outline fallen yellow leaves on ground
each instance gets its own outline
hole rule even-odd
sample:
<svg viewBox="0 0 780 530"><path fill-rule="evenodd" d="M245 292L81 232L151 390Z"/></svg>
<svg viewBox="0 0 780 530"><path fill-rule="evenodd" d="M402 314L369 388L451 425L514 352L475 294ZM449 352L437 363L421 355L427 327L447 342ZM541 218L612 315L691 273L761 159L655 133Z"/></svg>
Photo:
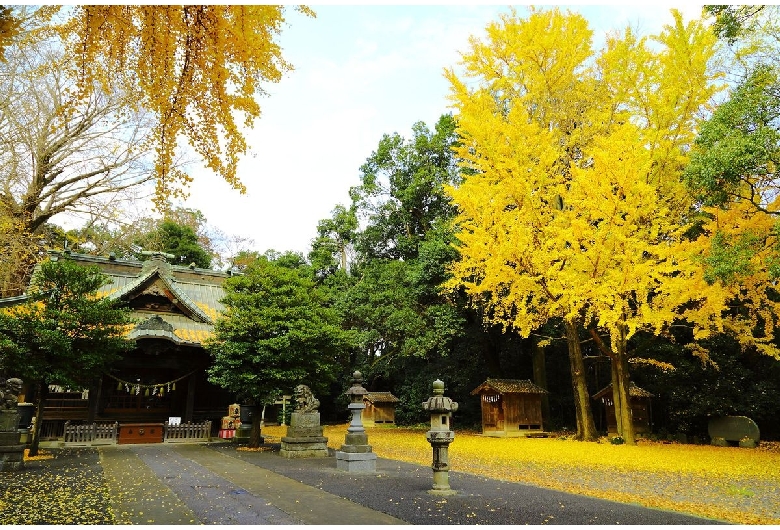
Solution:
<svg viewBox="0 0 780 530"><path fill-rule="evenodd" d="M70 457L57 459L50 451L40 451L38 456L26 460L22 471L0 472L0 482L3 486L0 490L0 524L7 525L33 524L40 525L112 524L116 522L111 513L107 489L104 483L96 452L88 449L70 450Z"/></svg>
<svg viewBox="0 0 780 530"><path fill-rule="evenodd" d="M23 458L25 462L27 461L48 460L54 458L54 455L49 452L43 450L39 450L37 456L29 456L29 449L25 449L24 452Z"/></svg>
<svg viewBox="0 0 780 530"><path fill-rule="evenodd" d="M492 438L469 432L457 432L449 451L451 469L503 480L513 481L611 500L688 513L743 524L780 524L780 451L765 444L759 449L639 441L637 446L613 445L608 442L580 442L562 438ZM367 429L370 444L377 456L430 466L433 451L425 438L426 429L376 427ZM329 446L337 450L344 442L347 425L324 426ZM286 427L265 427L262 433L272 438L285 436Z"/></svg>

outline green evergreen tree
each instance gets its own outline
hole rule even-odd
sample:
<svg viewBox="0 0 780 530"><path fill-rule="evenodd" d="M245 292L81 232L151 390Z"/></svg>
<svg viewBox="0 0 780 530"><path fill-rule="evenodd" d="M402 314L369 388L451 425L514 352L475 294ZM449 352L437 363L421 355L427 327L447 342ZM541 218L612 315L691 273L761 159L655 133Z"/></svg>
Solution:
<svg viewBox="0 0 780 530"><path fill-rule="evenodd" d="M0 312L0 367L8 374L20 377L36 389L36 420L30 451L33 456L37 454L45 401L48 385L52 384L81 389L101 375L121 354L132 347L132 343L124 338L125 328L131 321L128 309L120 307L118 302L106 297L98 298L95 293L109 280L95 267L84 267L65 259L42 262L34 274L27 300L20 304L3 308Z"/></svg>
<svg viewBox="0 0 780 530"><path fill-rule="evenodd" d="M340 328L337 314L327 303L327 299L316 286L311 266L305 264L301 256L291 253L277 255L268 253L247 265L242 275L229 278L224 285L226 294L222 302L226 308L223 317L216 321L213 338L206 345L214 360L208 371L210 381L257 405L268 403L282 393L289 392L298 384L307 384L315 393L323 393L336 380L337 372L343 364L343 356L349 349L349 335ZM258 446L261 439L260 418L255 415L249 446Z"/></svg>

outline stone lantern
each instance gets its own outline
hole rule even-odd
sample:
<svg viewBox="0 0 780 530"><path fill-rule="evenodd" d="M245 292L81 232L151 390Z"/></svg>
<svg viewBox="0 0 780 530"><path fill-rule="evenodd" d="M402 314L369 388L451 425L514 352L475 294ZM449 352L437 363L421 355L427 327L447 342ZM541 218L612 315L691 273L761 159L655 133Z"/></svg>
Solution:
<svg viewBox="0 0 780 530"><path fill-rule="evenodd" d="M448 446L454 439L454 433L451 429L452 412L456 412L459 404L444 396L444 382L437 380L433 383L433 395L427 401L422 404L424 410L430 411L431 417L431 430L426 433L426 438L433 448L433 460L432 464L433 474L433 488L428 493L440 495L449 495L457 493L449 487L449 477Z"/></svg>
<svg viewBox="0 0 780 530"><path fill-rule="evenodd" d="M369 393L362 385L362 375L358 370L353 373L352 385L345 394L351 399L347 409L352 413L352 418L345 437L345 442L336 453L337 463L337 469L353 472L374 472L376 468L376 454L372 453L372 449L368 442L368 438L362 423L362 412L365 407L363 397Z"/></svg>

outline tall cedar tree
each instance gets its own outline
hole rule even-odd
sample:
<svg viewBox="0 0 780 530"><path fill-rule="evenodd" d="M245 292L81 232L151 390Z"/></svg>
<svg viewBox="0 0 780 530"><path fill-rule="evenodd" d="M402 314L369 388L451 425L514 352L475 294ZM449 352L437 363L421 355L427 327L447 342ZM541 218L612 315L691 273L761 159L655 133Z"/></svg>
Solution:
<svg viewBox="0 0 780 530"><path fill-rule="evenodd" d="M84 388L103 373L124 352L132 348L133 343L124 338L127 325L131 323L128 309L120 307L117 301L105 297L97 298L95 293L109 281L96 267L84 267L65 259L42 262L34 274L27 300L23 303L0 310L0 366L5 373L20 377L36 391L36 420L29 454L37 454L41 427L43 420L45 397L50 383L73 388Z"/></svg>
<svg viewBox="0 0 780 530"><path fill-rule="evenodd" d="M451 147L458 141L452 115L441 115L432 130L422 121L412 125L412 138L405 138L397 133L383 135L376 148L361 167L361 184L350 190L352 214L362 221L363 229L350 236L357 260L350 269L352 283L346 288L339 289L337 299L344 327L356 333L360 344L350 361L363 371L371 384L375 374L393 372L390 367L398 357L413 356L447 355L462 326L462 319L454 306L442 293L439 285L445 276L445 265L456 257L451 245L452 237L448 224L456 212L443 188L459 181L459 173ZM338 226L350 227L343 220Z"/></svg>

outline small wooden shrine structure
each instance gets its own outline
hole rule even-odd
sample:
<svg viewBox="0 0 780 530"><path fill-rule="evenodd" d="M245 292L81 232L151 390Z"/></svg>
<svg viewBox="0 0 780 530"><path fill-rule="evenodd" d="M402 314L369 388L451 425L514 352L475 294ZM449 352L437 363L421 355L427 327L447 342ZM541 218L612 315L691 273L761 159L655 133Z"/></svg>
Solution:
<svg viewBox="0 0 780 530"><path fill-rule="evenodd" d="M508 379L488 379L470 393L474 395L479 395L481 400L482 420L482 434L489 436L524 436L544 433L544 427L542 413L542 397L547 391L528 380Z"/></svg>
<svg viewBox="0 0 780 530"><path fill-rule="evenodd" d="M368 392L363 399L365 406L361 417L364 426L373 426L376 424L395 424L395 403L401 401L390 392Z"/></svg>
<svg viewBox="0 0 780 530"><path fill-rule="evenodd" d="M650 422L651 412L651 398L654 397L651 393L637 386L631 381L629 388L629 397L632 413L634 428L636 434L645 434L651 432L651 426ZM616 435L617 429L612 384L610 384L591 397L595 400L600 401L603 405L606 418L606 425L608 434Z"/></svg>

